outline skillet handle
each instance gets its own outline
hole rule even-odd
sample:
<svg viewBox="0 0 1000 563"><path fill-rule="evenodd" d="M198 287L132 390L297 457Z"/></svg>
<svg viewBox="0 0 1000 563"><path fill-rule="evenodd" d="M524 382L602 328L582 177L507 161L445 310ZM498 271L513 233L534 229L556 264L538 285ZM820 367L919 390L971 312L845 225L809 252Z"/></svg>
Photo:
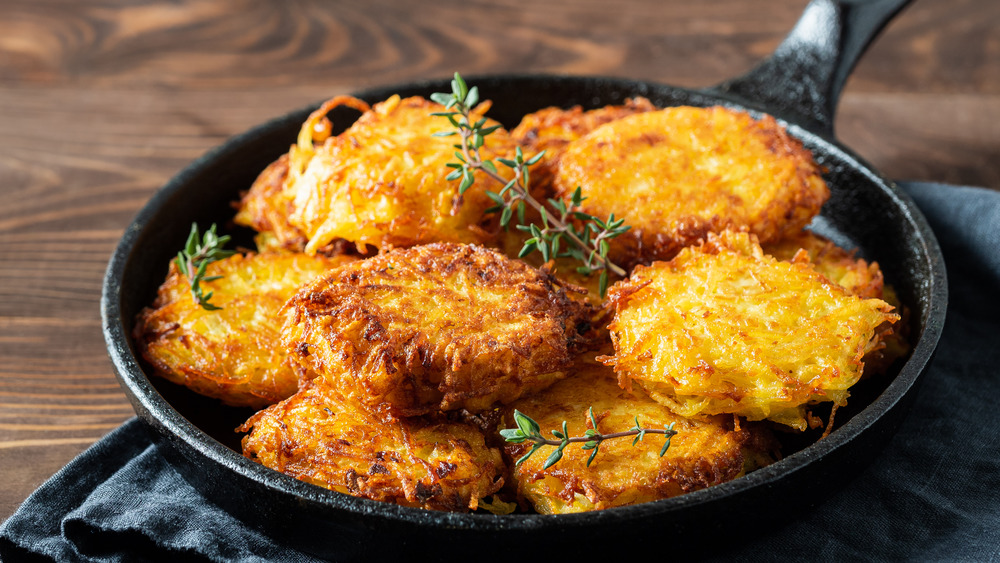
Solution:
<svg viewBox="0 0 1000 563"><path fill-rule="evenodd" d="M806 128L832 136L835 109L848 75L871 42L893 16L904 8L911 0L811 0L794 28L770 57L746 74L716 86L708 91L761 106L769 112Z"/></svg>

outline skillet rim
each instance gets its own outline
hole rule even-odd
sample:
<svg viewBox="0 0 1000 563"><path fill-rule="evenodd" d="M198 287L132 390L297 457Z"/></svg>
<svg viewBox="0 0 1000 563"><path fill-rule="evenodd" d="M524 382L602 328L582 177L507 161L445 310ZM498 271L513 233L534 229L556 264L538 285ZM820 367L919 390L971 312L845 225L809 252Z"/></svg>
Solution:
<svg viewBox="0 0 1000 563"><path fill-rule="evenodd" d="M902 212L898 220L910 223L919 242L921 263L926 263L928 278L920 293L928 297L927 311L917 322L922 330L906 362L881 394L829 436L773 464L735 480L673 498L595 512L555 515L523 514L500 516L486 514L440 513L358 498L305 483L250 461L218 441L181 415L154 387L133 350L131 335L126 333L121 304L123 278L145 228L171 198L183 191L190 178L226 155L240 152L250 141L296 121L298 125L317 104L271 119L235 136L196 159L159 189L135 216L115 250L106 271L101 300L102 328L116 375L142 421L162 439L186 456L197 456L264 487L336 511L342 510L361 516L459 530L494 531L536 531L557 524L563 528L632 521L709 505L763 487L770 487L816 463L856 439L913 392L930 361L942 332L947 301L947 280L939 246L925 218L910 197L828 133L811 131L772 113L797 139L824 147L825 151L866 176L875 187L890 195L895 206ZM610 86L629 91L629 95L646 95L652 91L667 91L679 94L696 105L700 102L725 105L755 113L767 113L762 106L715 91L687 89L663 84L612 77L540 74L492 74L467 77L468 82L480 84L491 80L564 82L592 85L603 90ZM418 81L366 89L353 94L363 99L385 99L385 93L416 90L437 91L446 88L447 79Z"/></svg>

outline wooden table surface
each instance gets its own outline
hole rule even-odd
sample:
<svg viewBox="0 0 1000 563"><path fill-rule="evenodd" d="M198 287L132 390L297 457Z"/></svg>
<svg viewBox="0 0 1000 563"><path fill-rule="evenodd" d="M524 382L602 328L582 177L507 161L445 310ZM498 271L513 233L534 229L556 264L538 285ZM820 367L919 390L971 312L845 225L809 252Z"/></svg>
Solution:
<svg viewBox="0 0 1000 563"><path fill-rule="evenodd" d="M113 375L100 329L99 298L106 261L127 224L147 199L170 177L209 148L259 122L332 95L374 85L451 75L515 71L613 75L693 87L712 85L743 72L772 51L800 14L807 0L628 0L617 2L578 0L404 2L400 0L353 2L223 0L0 0L0 473L0 521L10 515L30 493L69 460L133 414ZM842 98L836 123L838 137L890 177L1000 187L1000 3L995 0L917 0L888 26L854 71Z"/></svg>

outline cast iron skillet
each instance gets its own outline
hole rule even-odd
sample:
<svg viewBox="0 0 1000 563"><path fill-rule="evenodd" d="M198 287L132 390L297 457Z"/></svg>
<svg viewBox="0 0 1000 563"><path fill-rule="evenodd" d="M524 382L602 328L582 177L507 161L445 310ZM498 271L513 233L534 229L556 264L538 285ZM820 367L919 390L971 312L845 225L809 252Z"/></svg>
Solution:
<svg viewBox="0 0 1000 563"><path fill-rule="evenodd" d="M171 258L182 245L192 222L226 225L233 213L230 205L266 165L286 151L312 107L276 119L228 141L189 166L156 193L128 228L110 262L106 275L102 304L104 334L116 372L135 409L178 471L210 500L251 525L299 549L321 555L348 558L428 552L460 554L480 559L551 550L593 553L599 548L650 541L675 550L681 545L709 547L744 530L786 519L816 503L866 466L893 435L912 402L920 376L929 364L943 326L947 296L944 264L933 234L910 198L833 138L833 111L846 77L873 37L908 0L813 0L792 32L771 57L747 75L706 90L690 90L653 83L595 77L505 75L469 77L494 104L490 115L511 128L526 113L551 105L595 107L621 103L630 96L645 96L658 106L716 104L774 115L817 156L833 194L812 227L846 247L859 247L863 256L876 259L910 311L912 354L887 377L856 386L848 411L838 412L839 427L823 441L791 447L798 450L781 461L738 480L672 499L587 514L551 516L533 515L446 514L400 507L339 494L289 478L241 457L235 429L251 412L225 407L154 377L138 355L131 334L136 313L153 299ZM357 96L372 103L396 93L406 96L449 90L446 79L367 90ZM356 116L335 111L331 119L342 128Z"/></svg>

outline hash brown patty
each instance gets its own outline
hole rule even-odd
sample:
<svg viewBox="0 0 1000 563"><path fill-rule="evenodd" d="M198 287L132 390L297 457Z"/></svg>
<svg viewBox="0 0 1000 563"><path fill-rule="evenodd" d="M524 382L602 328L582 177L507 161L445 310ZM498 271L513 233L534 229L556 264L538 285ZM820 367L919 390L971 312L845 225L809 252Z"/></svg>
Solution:
<svg viewBox="0 0 1000 563"><path fill-rule="evenodd" d="M286 306L283 340L301 364L312 369L355 399L375 408L386 409L399 416L412 416L439 410L467 409L478 412L542 388L561 378L577 352L589 344L591 307L569 298L547 274L492 250L474 245L439 243L392 251L339 268L302 289Z"/></svg>
<svg viewBox="0 0 1000 563"><path fill-rule="evenodd" d="M836 405L846 405L849 387L860 379L864 367L863 356L880 346L879 326L900 319L883 300L859 298L815 271L808 262L782 262L764 254L753 235L726 231L718 236L710 234L705 244L684 249L672 261L637 267L629 279L612 286L609 297L615 308L615 317L609 326L616 353L603 359L613 367L626 388L637 380L653 397L685 416L732 413L754 420L767 419L799 429L807 427L806 406L831 401Z"/></svg>
<svg viewBox="0 0 1000 563"><path fill-rule="evenodd" d="M770 116L754 119L749 114L725 108L671 107L662 110L638 113L605 124L567 145L560 156L554 183L556 195L567 200L578 186L586 198L580 210L603 219L614 213L633 227L629 232L611 241L611 260L626 267L659 259L670 259L683 247L700 242L708 232L747 229L765 243L800 230L816 215L830 193L810 152Z"/></svg>
<svg viewBox="0 0 1000 563"><path fill-rule="evenodd" d="M576 444L567 445L561 459L547 470L543 464L555 447L544 447L515 468L511 477L520 498L525 499L541 514L554 514L606 509L668 498L731 480L771 462L777 446L772 435L766 429L743 422L738 429L732 416L718 416L701 419L683 418L652 399L638 385L630 392L619 387L616 376L609 368L589 358L579 362L570 376L538 394L523 398L503 409L504 421L508 428L516 426L512 415L515 408L537 421L543 433L562 428L565 420L570 436L582 436L591 426L587 410L592 408L599 432L607 434L629 430L638 422L643 428L665 429L672 424L676 433L663 457L659 455L665 440L665 435L649 433L634 445L632 436L604 440L589 467L587 461L591 452ZM506 445L505 454L511 465L529 450L530 443Z"/></svg>
<svg viewBox="0 0 1000 563"><path fill-rule="evenodd" d="M248 433L243 440L243 455L268 467L296 478L328 489L368 499L433 510L460 511L475 510L480 498L493 493L502 486L503 463L499 451L486 446L482 432L474 425L441 417L394 418L376 415L357 402L346 397L324 381L317 379L306 384L303 390L286 400L257 413L237 430Z"/></svg>
<svg viewBox="0 0 1000 563"><path fill-rule="evenodd" d="M201 394L222 400L225 404L260 408L284 399L296 391L299 377L280 341L281 323L279 312L286 301L304 284L337 265L354 260L347 256L331 258L284 253L238 254L207 265L206 277L221 276L218 280L202 282L205 290L213 292L211 303L222 309L208 311L199 306L192 297L189 281L171 260L168 275L153 304L138 314L134 335L142 355L154 368L156 374Z"/></svg>

